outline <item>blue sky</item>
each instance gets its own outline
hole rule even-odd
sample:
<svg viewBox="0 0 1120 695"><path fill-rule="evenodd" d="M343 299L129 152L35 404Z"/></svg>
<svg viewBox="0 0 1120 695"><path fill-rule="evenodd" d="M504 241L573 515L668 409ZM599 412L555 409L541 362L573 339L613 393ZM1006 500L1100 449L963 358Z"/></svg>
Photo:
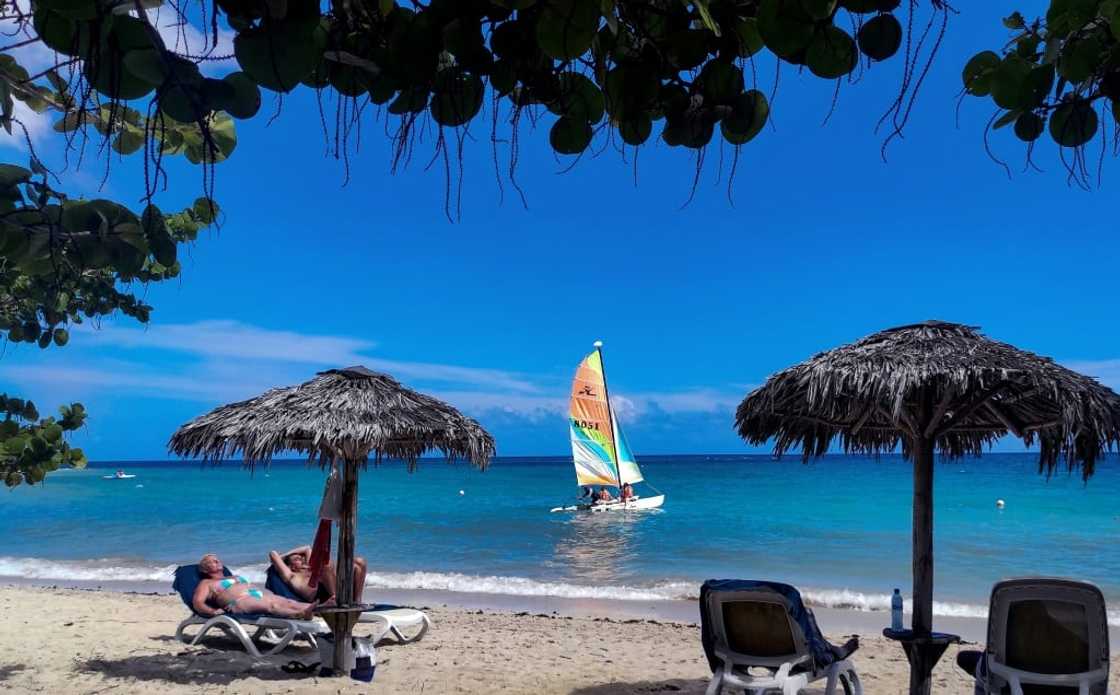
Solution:
<svg viewBox="0 0 1120 695"><path fill-rule="evenodd" d="M1054 149L1043 143L1034 156L1044 173L1022 173L1023 150L1006 131L993 134L993 148L1012 163L1012 179L985 155L981 130L992 112L988 102L968 98L956 114L961 68L970 55L1005 41L999 18L1018 8L1040 12L1044 2L961 3L905 133L882 163L875 125L897 88L902 61L877 66L857 85L845 85L830 123L821 127L832 97L832 85L785 69L774 107L774 124L742 151L729 204L726 173L717 178L718 149L712 148L694 201L684 208L693 175L692 153L659 146L642 149L635 187L632 162L610 149L567 172L546 146L551 116L522 131L518 180L529 198L525 210L505 182L502 202L491 160L487 127L475 130L466 150L462 221L452 224L444 217L444 173L439 164L425 171L433 143L426 137L408 169L392 175L384 122L365 115L360 151L351 155L349 185L341 162L326 156L313 95L289 96L271 127L265 115L239 126L239 149L218 168L217 194L225 223L189 249L179 281L139 289L156 309L148 328L121 319L76 332L65 350L7 345L0 360L0 389L34 398L45 412L65 400L82 400L91 412L88 426L73 438L94 459L163 459L167 437L179 424L221 403L308 378L324 367L363 363L455 404L479 419L497 438L500 455L561 454L568 450L564 408L573 369L595 339L604 339L609 378L637 453L747 452L732 430L732 409L751 388L779 369L884 327L935 318L979 325L989 336L1031 349L1120 385L1120 329L1112 319L1116 294L1115 165L1107 161L1101 186L1089 193L1069 186ZM114 162L110 183L97 194L102 162L64 176L75 190L132 201L141 195L139 159ZM167 210L189 203L200 192L200 171L179 163L172 168L172 188L157 201ZM58 147L32 128L48 161L59 163ZM773 72L761 65L758 79L768 93ZM24 156L5 141L4 158Z"/></svg>

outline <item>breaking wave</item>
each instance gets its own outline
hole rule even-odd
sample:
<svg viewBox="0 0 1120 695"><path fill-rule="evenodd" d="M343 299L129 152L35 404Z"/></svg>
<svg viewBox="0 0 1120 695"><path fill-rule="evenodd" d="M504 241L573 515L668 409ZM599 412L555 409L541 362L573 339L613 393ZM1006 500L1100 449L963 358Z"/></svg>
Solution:
<svg viewBox="0 0 1120 695"><path fill-rule="evenodd" d="M442 591L536 597L644 601L697 600L700 582L667 581L640 585L597 586L510 576L490 576L420 571L408 572L383 572L374 570L368 574L366 585L372 588L403 590ZM134 563L112 558L74 561L0 556L0 577L39 580L95 582L153 582L169 586L176 565ZM890 595L860 592L847 589L825 589L805 588L801 594L810 606L871 612L890 610ZM939 616L987 618L987 605L935 601L934 614ZM265 573L262 565L231 568L253 582L263 583ZM1120 610L1114 607L1108 611L1109 624L1120 627Z"/></svg>

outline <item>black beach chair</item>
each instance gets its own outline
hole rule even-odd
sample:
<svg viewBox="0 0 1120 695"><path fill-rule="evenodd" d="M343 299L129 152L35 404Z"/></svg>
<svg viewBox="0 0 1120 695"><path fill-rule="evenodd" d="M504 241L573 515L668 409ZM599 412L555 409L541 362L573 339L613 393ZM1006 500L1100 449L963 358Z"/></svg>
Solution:
<svg viewBox="0 0 1120 695"><path fill-rule="evenodd" d="M1109 639L1106 608L1100 588L1086 582L1053 578L1018 578L999 582L993 587L990 602L986 648L984 652L962 650L957 659L958 666L975 677L975 695L1102 695L1106 693L1109 668Z"/></svg>
<svg viewBox="0 0 1120 695"><path fill-rule="evenodd" d="M778 690L785 695L797 693L813 682L826 679L826 695L834 695L838 683L847 695L862 695L862 686L854 666L848 658L859 646L855 638L842 647L831 645L822 635L810 610L804 606L797 588L776 582L741 580L709 580L701 587L700 600L702 643L713 673L706 695L717 695L726 687L741 688L752 694Z"/></svg>

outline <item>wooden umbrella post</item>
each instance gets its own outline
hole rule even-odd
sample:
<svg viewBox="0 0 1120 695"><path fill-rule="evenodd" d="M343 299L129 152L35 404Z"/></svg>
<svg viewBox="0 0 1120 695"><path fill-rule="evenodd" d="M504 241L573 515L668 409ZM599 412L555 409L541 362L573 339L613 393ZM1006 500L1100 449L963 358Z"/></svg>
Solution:
<svg viewBox="0 0 1120 695"><path fill-rule="evenodd" d="M928 638L932 631L933 577L933 473L934 443L932 438L918 437L913 450L913 475L914 483L912 545L913 604L911 627L916 636ZM933 665L926 650L920 642L915 644L911 654L911 695L929 695L931 688L931 673Z"/></svg>
<svg viewBox="0 0 1120 695"><path fill-rule="evenodd" d="M343 472L342 506L336 567L337 589L337 602L340 607L349 607L353 605L353 576L355 529L358 489L359 462L351 457L345 461ZM332 629L335 642L335 647L332 667L337 675L346 675L349 669L347 667L351 644L352 629L360 613L341 612L336 615Z"/></svg>

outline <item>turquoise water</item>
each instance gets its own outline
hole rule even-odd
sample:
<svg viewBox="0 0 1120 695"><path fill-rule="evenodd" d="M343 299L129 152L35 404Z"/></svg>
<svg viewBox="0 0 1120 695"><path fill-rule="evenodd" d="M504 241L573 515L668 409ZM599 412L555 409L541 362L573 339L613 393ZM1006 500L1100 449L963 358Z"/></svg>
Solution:
<svg viewBox="0 0 1120 695"><path fill-rule="evenodd" d="M361 475L357 551L369 559L372 586L604 598L681 598L696 595L700 581L712 577L772 578L799 584L818 604L881 608L895 585L909 592L912 471L900 458L829 457L805 466L794 457L777 462L765 456L650 456L639 459L647 479L668 496L662 510L615 514L549 513L551 507L572 502L576 490L570 461L560 458L499 459L485 473L435 460L423 462L414 474L391 462ZM22 487L0 496L0 575L43 579L166 580L170 568L216 550L227 563L251 573L263 569L267 551L310 542L323 485L323 473L300 462L282 462L252 473L233 463L215 467L186 463L110 463L54 475L40 488ZM1027 574L1069 575L1097 582L1111 602L1114 621L1120 619L1120 467L1115 457L1104 461L1089 484L1062 472L1049 480L1037 473L1035 455L994 455L937 465L935 479L936 593L938 614L982 614L990 585L1002 577ZM102 480L118 466L138 476L131 480Z"/></svg>

